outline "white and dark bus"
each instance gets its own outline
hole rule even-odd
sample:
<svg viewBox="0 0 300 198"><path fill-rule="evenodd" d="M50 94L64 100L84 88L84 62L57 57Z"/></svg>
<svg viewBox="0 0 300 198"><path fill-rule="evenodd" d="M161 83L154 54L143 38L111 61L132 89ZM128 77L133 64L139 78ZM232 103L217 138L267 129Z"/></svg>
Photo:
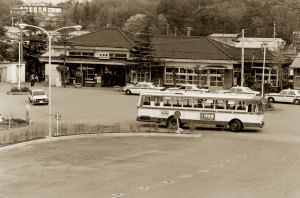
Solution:
<svg viewBox="0 0 300 198"><path fill-rule="evenodd" d="M234 132L240 131L246 127L264 127L264 118L263 105L261 97L249 95L229 94L218 94L214 93L196 94L189 94L185 93L181 94L160 92L162 93L142 93L139 98L137 109L137 121L146 122L166 123L166 127L175 127L179 124L180 127L184 124L205 124L225 127L229 126L230 130ZM179 122L177 125L177 120L174 116L175 111L179 111L181 115L178 120Z"/></svg>

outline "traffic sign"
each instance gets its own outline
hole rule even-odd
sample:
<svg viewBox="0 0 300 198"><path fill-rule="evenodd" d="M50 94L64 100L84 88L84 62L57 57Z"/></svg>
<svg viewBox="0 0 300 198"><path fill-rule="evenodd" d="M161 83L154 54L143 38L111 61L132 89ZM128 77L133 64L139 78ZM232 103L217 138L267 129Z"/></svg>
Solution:
<svg viewBox="0 0 300 198"><path fill-rule="evenodd" d="M174 118L178 119L179 117L180 119L181 113L180 111L179 111L175 111L174 116Z"/></svg>

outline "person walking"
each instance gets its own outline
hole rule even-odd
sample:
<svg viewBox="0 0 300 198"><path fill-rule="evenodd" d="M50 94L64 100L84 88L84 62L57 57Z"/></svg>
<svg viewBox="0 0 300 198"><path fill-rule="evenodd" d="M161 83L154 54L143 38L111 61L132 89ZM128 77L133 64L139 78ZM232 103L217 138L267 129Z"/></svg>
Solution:
<svg viewBox="0 0 300 198"><path fill-rule="evenodd" d="M31 87L33 87L35 83L35 78L34 74L31 74L30 79L31 83Z"/></svg>

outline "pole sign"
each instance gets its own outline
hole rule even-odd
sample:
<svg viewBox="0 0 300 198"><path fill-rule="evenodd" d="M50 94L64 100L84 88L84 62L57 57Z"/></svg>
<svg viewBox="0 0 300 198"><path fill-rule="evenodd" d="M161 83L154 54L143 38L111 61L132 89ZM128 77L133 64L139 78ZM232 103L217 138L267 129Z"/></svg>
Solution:
<svg viewBox="0 0 300 198"><path fill-rule="evenodd" d="M55 114L55 119L57 120L61 120L61 114Z"/></svg>
<svg viewBox="0 0 300 198"><path fill-rule="evenodd" d="M175 120L176 119L180 118L181 114L181 112L179 111L175 111L174 116Z"/></svg>

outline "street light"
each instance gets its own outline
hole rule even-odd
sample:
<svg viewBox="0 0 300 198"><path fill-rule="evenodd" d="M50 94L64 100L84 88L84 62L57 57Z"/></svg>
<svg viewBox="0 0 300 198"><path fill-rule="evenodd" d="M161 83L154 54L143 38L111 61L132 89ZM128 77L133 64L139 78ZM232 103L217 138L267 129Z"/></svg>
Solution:
<svg viewBox="0 0 300 198"><path fill-rule="evenodd" d="M264 51L263 62L263 67L262 82L262 97L264 97L264 78L265 68L265 64L266 50L268 46L268 44L266 43L262 43L261 45Z"/></svg>
<svg viewBox="0 0 300 198"><path fill-rule="evenodd" d="M18 77L18 89L19 89L21 88L20 84L21 80L21 42L22 44L25 43L29 43L29 41L23 41L23 42L16 40L11 40L11 42L18 42L19 48L19 62Z"/></svg>
<svg viewBox="0 0 300 198"><path fill-rule="evenodd" d="M52 135L52 129L51 122L52 124L51 111L51 75L51 40L54 34L55 33L63 29L66 29L73 28L77 30L79 30L83 27L79 25L74 26L70 26L59 28L55 30L50 34L49 33L49 32L44 29L40 27L23 23L19 23L18 26L22 29L26 28L27 27L31 27L36 28L43 31L48 37L49 43L48 47L49 51L49 63L48 61L49 66L48 70L49 74L48 74L49 92L49 99L48 103L49 109L49 124L48 122L49 128L49 137L53 136Z"/></svg>

